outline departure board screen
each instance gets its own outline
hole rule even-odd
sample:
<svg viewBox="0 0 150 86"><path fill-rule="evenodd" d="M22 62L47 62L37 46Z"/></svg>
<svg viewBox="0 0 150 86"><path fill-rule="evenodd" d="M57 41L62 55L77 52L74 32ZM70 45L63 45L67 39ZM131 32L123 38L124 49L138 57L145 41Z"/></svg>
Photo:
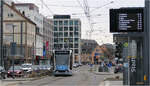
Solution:
<svg viewBox="0 0 150 86"><path fill-rule="evenodd" d="M140 32L144 31L144 21L143 8L123 8L119 9L111 9L110 12L110 32Z"/></svg>

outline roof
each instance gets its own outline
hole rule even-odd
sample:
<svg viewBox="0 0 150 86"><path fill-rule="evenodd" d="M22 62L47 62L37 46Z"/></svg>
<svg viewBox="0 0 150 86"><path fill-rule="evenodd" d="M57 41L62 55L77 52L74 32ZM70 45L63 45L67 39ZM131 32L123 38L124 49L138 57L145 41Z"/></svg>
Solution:
<svg viewBox="0 0 150 86"><path fill-rule="evenodd" d="M38 6L37 6L33 3L16 3L13 5L18 6L34 6L38 8Z"/></svg>
<svg viewBox="0 0 150 86"><path fill-rule="evenodd" d="M26 19L27 21L35 25L36 25L36 24L24 15L17 10L17 9L12 6L11 6L6 3L3 4L7 6L14 11L19 15Z"/></svg>

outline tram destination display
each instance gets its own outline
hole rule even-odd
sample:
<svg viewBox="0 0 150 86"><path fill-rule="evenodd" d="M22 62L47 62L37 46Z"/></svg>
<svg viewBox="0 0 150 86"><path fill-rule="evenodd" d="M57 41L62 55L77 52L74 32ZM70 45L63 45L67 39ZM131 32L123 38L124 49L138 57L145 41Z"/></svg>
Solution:
<svg viewBox="0 0 150 86"><path fill-rule="evenodd" d="M110 9L110 32L143 32L144 30L144 16L143 18L144 14L143 13L144 9L142 8L122 8L120 9Z"/></svg>

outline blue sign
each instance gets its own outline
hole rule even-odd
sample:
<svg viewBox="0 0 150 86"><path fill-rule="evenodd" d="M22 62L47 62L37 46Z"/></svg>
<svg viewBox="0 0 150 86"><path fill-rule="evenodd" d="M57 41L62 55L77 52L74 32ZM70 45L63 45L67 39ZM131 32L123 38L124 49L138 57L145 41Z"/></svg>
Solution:
<svg viewBox="0 0 150 86"><path fill-rule="evenodd" d="M46 56L46 50L43 50L43 56Z"/></svg>

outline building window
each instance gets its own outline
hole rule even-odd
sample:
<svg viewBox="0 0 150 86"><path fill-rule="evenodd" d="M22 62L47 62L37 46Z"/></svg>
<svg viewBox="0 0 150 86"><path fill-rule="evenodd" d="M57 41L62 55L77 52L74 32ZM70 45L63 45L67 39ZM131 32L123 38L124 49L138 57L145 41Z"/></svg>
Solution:
<svg viewBox="0 0 150 86"><path fill-rule="evenodd" d="M77 38L74 39L75 42L79 42L79 39Z"/></svg>
<svg viewBox="0 0 150 86"><path fill-rule="evenodd" d="M61 32L59 32L59 37L63 37L63 33Z"/></svg>
<svg viewBox="0 0 150 86"><path fill-rule="evenodd" d="M79 28L77 27L76 26L74 31L79 31Z"/></svg>
<svg viewBox="0 0 150 86"><path fill-rule="evenodd" d="M59 31L63 31L63 27L59 27Z"/></svg>
<svg viewBox="0 0 150 86"><path fill-rule="evenodd" d="M73 24L78 25L78 21L77 20L73 22L75 23Z"/></svg>
<svg viewBox="0 0 150 86"><path fill-rule="evenodd" d="M54 21L54 25L57 25L59 23L56 21Z"/></svg>
<svg viewBox="0 0 150 86"><path fill-rule="evenodd" d="M74 48L78 48L78 44L75 44Z"/></svg>
<svg viewBox="0 0 150 86"><path fill-rule="evenodd" d="M69 48L73 48L73 44L69 44Z"/></svg>
<svg viewBox="0 0 150 86"><path fill-rule="evenodd" d="M64 44L64 48L69 48L69 45L68 44Z"/></svg>
<svg viewBox="0 0 150 86"><path fill-rule="evenodd" d="M68 27L64 27L64 31L68 31Z"/></svg>
<svg viewBox="0 0 150 86"><path fill-rule="evenodd" d="M12 32L13 28L13 24L11 22L10 24L6 24L6 30L10 32Z"/></svg>
<svg viewBox="0 0 150 86"><path fill-rule="evenodd" d="M68 32L64 32L64 37L68 37Z"/></svg>
<svg viewBox="0 0 150 86"><path fill-rule="evenodd" d="M58 48L63 48L63 46L64 45L60 44L59 43Z"/></svg>
<svg viewBox="0 0 150 86"><path fill-rule="evenodd" d="M69 27L69 30L72 31L73 31L73 27Z"/></svg>
<svg viewBox="0 0 150 86"><path fill-rule="evenodd" d="M63 25L63 22L61 21L59 21L59 25Z"/></svg>
<svg viewBox="0 0 150 86"><path fill-rule="evenodd" d="M69 42L69 38L64 38L64 42L67 43Z"/></svg>
<svg viewBox="0 0 150 86"><path fill-rule="evenodd" d="M66 21L68 20L64 21L64 25L68 25L68 21Z"/></svg>
<svg viewBox="0 0 150 86"><path fill-rule="evenodd" d="M58 38L54 38L54 42L58 42Z"/></svg>
<svg viewBox="0 0 150 86"><path fill-rule="evenodd" d="M58 31L57 27L54 27L54 31Z"/></svg>
<svg viewBox="0 0 150 86"><path fill-rule="evenodd" d="M78 32L74 32L74 36L77 37L78 37Z"/></svg>
<svg viewBox="0 0 150 86"><path fill-rule="evenodd" d="M73 37L73 32L70 32L69 35L71 37Z"/></svg>
<svg viewBox="0 0 150 86"><path fill-rule="evenodd" d="M79 52L79 50L77 49L75 49L75 54L78 54Z"/></svg>
<svg viewBox="0 0 150 86"><path fill-rule="evenodd" d="M55 49L58 45L56 44L54 44Z"/></svg>
<svg viewBox="0 0 150 86"><path fill-rule="evenodd" d="M59 42L63 42L63 38L59 38L58 40Z"/></svg>
<svg viewBox="0 0 150 86"><path fill-rule="evenodd" d="M14 14L10 13L8 13L8 18L10 18L14 17Z"/></svg>
<svg viewBox="0 0 150 86"><path fill-rule="evenodd" d="M73 21L71 19L69 22L69 25L73 25Z"/></svg>
<svg viewBox="0 0 150 86"><path fill-rule="evenodd" d="M4 40L5 42L9 42L9 43L13 41L13 37L11 33L10 35L4 35Z"/></svg>
<svg viewBox="0 0 150 86"><path fill-rule="evenodd" d="M69 42L73 42L73 38L71 38L70 37Z"/></svg>
<svg viewBox="0 0 150 86"><path fill-rule="evenodd" d="M54 32L54 37L57 37L58 35L58 33L56 32Z"/></svg>

